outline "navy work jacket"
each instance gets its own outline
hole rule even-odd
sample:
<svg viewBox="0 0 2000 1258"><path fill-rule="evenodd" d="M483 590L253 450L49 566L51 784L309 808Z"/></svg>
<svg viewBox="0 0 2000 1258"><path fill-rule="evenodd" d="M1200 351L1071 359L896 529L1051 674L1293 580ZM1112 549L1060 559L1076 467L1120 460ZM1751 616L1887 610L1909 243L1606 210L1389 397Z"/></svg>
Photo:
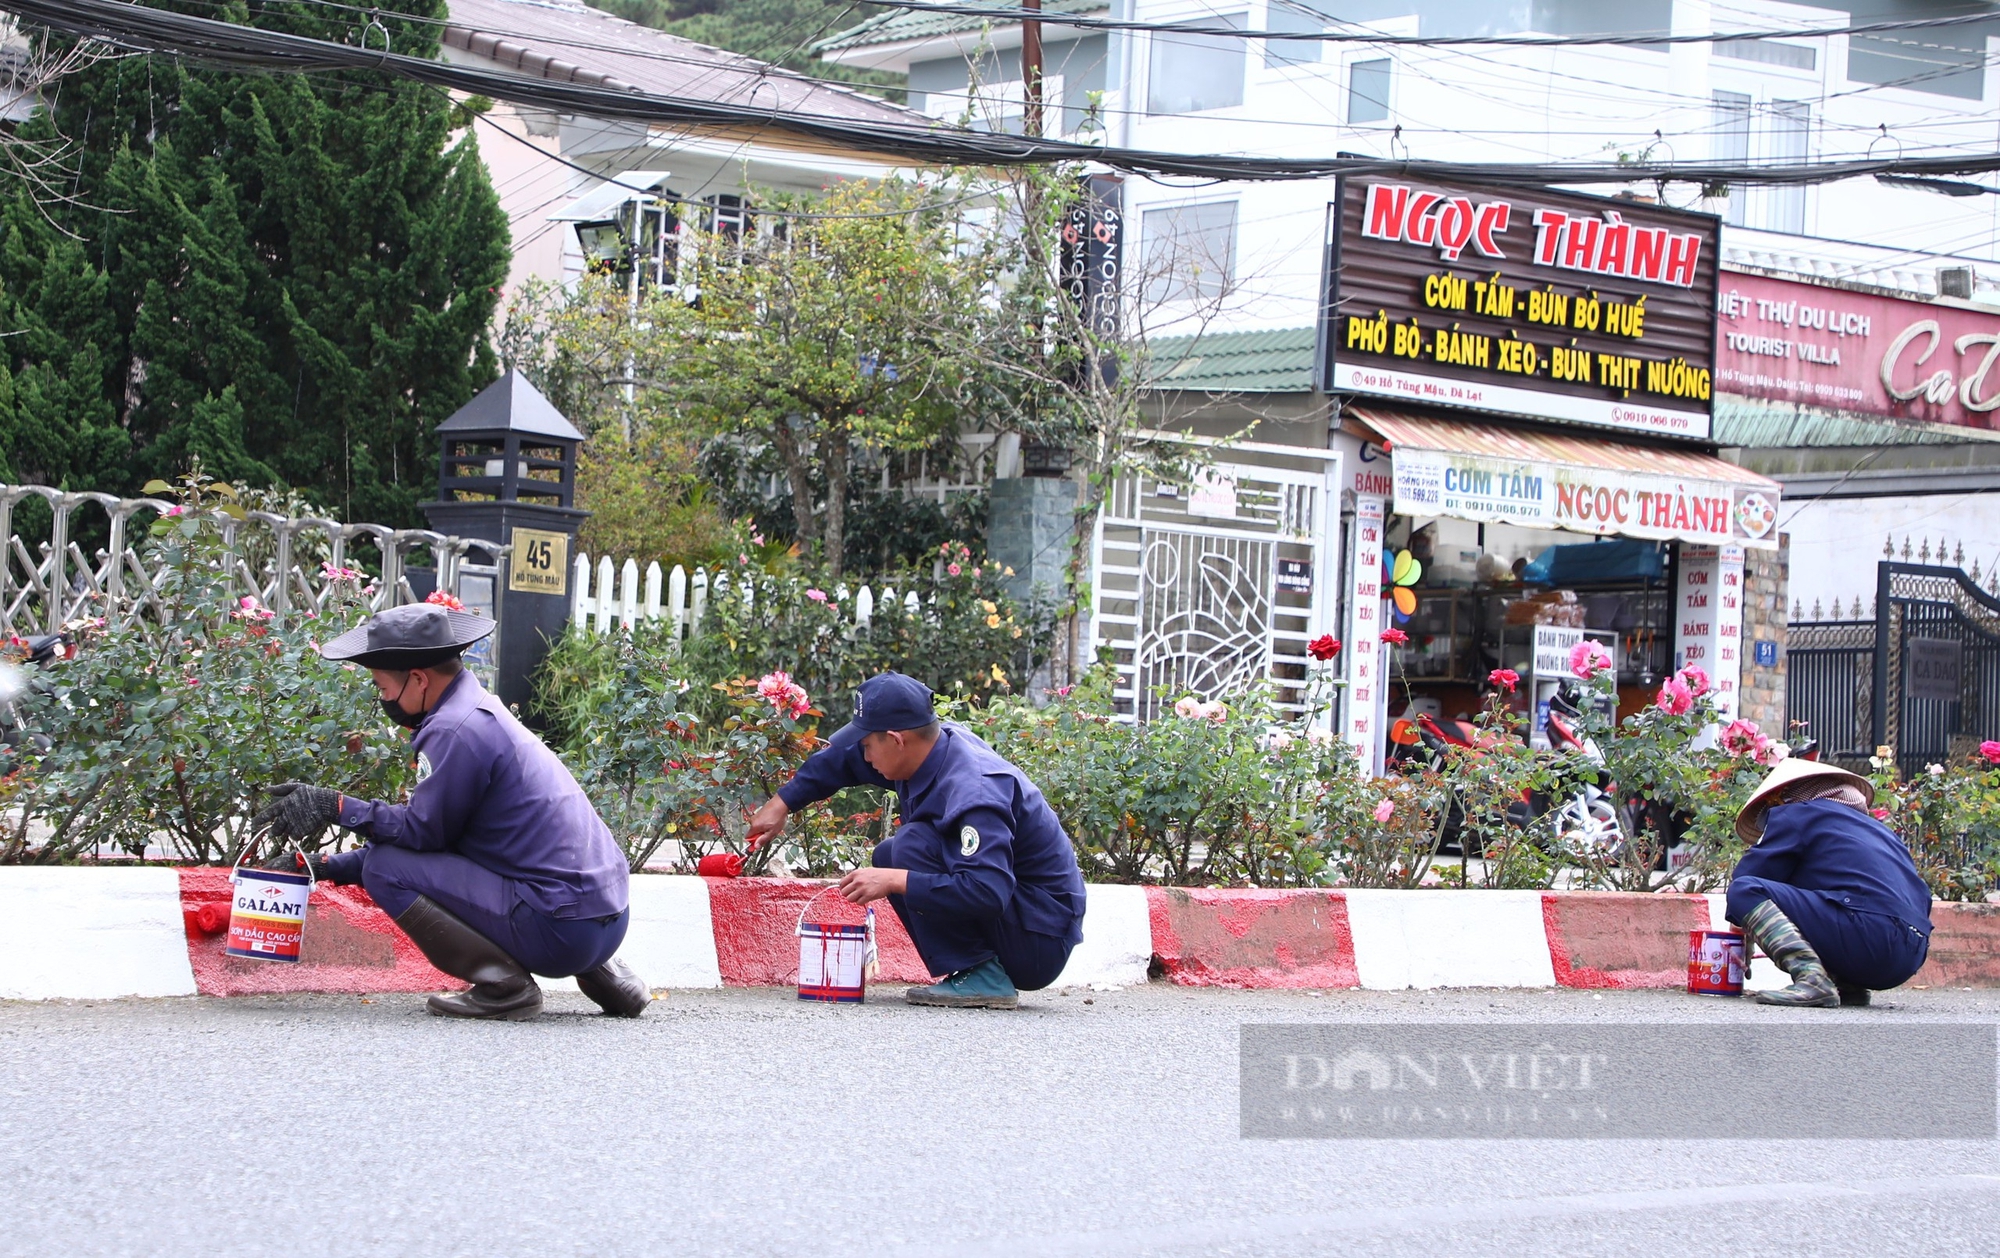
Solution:
<svg viewBox="0 0 2000 1258"><path fill-rule="evenodd" d="M1887 916L1929 935L1931 895L1903 842L1886 826L1857 809L1835 801L1822 799L1778 805L1769 809L1764 836L1739 860L1732 877L1755 877L1815 891L1830 902L1852 909Z"/></svg>
<svg viewBox="0 0 2000 1258"><path fill-rule="evenodd" d="M928 823L941 837L944 874L909 871L906 904L919 911L997 920L1013 906L1026 929L1077 943L1086 904L1084 882L1069 838L1037 787L1018 769L963 726L945 722L931 751L908 782L892 783L867 763L860 745L864 733L850 724L834 735L777 794L793 812L851 786L868 785L897 791L902 821Z"/></svg>
<svg viewBox="0 0 2000 1258"><path fill-rule="evenodd" d="M558 919L588 919L616 915L628 906L629 867L610 833L564 764L467 671L460 672L413 735L419 778L407 804L398 805L343 797L339 823L372 840L422 852L453 851L501 875L529 908Z"/></svg>

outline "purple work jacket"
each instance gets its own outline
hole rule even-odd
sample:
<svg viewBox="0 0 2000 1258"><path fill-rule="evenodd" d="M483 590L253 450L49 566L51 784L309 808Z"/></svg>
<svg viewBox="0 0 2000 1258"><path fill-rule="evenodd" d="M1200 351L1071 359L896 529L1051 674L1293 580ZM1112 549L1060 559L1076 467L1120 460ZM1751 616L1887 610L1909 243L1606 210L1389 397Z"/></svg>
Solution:
<svg viewBox="0 0 2000 1258"><path fill-rule="evenodd" d="M419 777L408 804L393 804L343 797L339 823L375 842L422 852L454 852L504 877L519 902L557 919L588 919L618 914L628 906L628 865L612 836L565 765L478 682L469 670L458 674L412 736ZM512 910L512 904L487 906L502 914Z"/></svg>

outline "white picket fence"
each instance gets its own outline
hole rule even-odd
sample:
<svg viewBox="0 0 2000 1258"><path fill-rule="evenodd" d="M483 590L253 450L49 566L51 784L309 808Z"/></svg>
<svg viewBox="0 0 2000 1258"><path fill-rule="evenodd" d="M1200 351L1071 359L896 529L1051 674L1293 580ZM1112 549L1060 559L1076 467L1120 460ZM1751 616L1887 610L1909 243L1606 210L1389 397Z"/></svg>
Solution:
<svg viewBox="0 0 2000 1258"><path fill-rule="evenodd" d="M665 574L657 562L650 562L642 574L635 560L627 559L620 566L606 555L594 561L580 552L574 563L572 622L577 629L605 634L615 629L629 630L641 622L669 622L673 642L683 642L699 631L711 592L721 590L729 581L751 580L750 592L753 602L760 587L769 587L780 581L797 582L798 578L741 575L722 568L689 570L678 564ZM918 614L922 603L914 589L899 597L893 587L885 587L879 594L866 585L854 590L841 583L828 591L830 599L852 615L856 627L867 627L878 612L898 608L906 615Z"/></svg>

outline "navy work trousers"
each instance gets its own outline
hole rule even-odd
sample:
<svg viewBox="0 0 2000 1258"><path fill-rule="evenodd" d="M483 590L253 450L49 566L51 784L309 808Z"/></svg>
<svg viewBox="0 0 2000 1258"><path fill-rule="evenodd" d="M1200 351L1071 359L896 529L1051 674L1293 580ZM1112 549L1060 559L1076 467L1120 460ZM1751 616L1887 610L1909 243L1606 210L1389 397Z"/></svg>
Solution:
<svg viewBox="0 0 2000 1258"><path fill-rule="evenodd" d="M540 913L518 899L502 876L458 853L418 852L389 844L373 843L335 856L327 862L341 881L359 881L390 918L398 918L421 896L427 897L500 946L530 972L547 977L566 977L590 970L610 959L623 941L629 922L630 908L608 918L560 919Z"/></svg>
<svg viewBox="0 0 2000 1258"><path fill-rule="evenodd" d="M1727 919L1740 925L1757 904L1767 899L1776 903L1797 928L1835 980L1876 990L1891 989L1905 982L1921 968L1928 953L1928 936L1915 926L1888 915L1849 907L1810 889L1756 877L1738 877L1729 884L1726 901Z"/></svg>
<svg viewBox="0 0 2000 1258"><path fill-rule="evenodd" d="M996 920L911 911L900 893L887 897L932 975L948 975L972 968L996 956L1017 989L1033 991L1048 987L1061 973L1074 946L1065 939L1027 929L1012 902ZM933 831L921 826L917 832L894 835L873 849L873 866L936 874L947 874Z"/></svg>

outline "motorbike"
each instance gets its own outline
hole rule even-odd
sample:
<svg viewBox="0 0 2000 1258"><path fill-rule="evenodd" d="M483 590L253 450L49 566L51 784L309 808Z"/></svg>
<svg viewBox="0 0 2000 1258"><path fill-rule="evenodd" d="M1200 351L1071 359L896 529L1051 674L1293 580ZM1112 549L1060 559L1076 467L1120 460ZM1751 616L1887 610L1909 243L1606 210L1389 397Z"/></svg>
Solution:
<svg viewBox="0 0 2000 1258"><path fill-rule="evenodd" d="M47 751L52 744L45 736L26 727L21 718L19 702L30 690L46 683L45 670L58 661L75 657L75 646L67 633L55 633L15 639L16 648L24 653L20 664L0 660L0 745L10 757L25 747L39 753Z"/></svg>

